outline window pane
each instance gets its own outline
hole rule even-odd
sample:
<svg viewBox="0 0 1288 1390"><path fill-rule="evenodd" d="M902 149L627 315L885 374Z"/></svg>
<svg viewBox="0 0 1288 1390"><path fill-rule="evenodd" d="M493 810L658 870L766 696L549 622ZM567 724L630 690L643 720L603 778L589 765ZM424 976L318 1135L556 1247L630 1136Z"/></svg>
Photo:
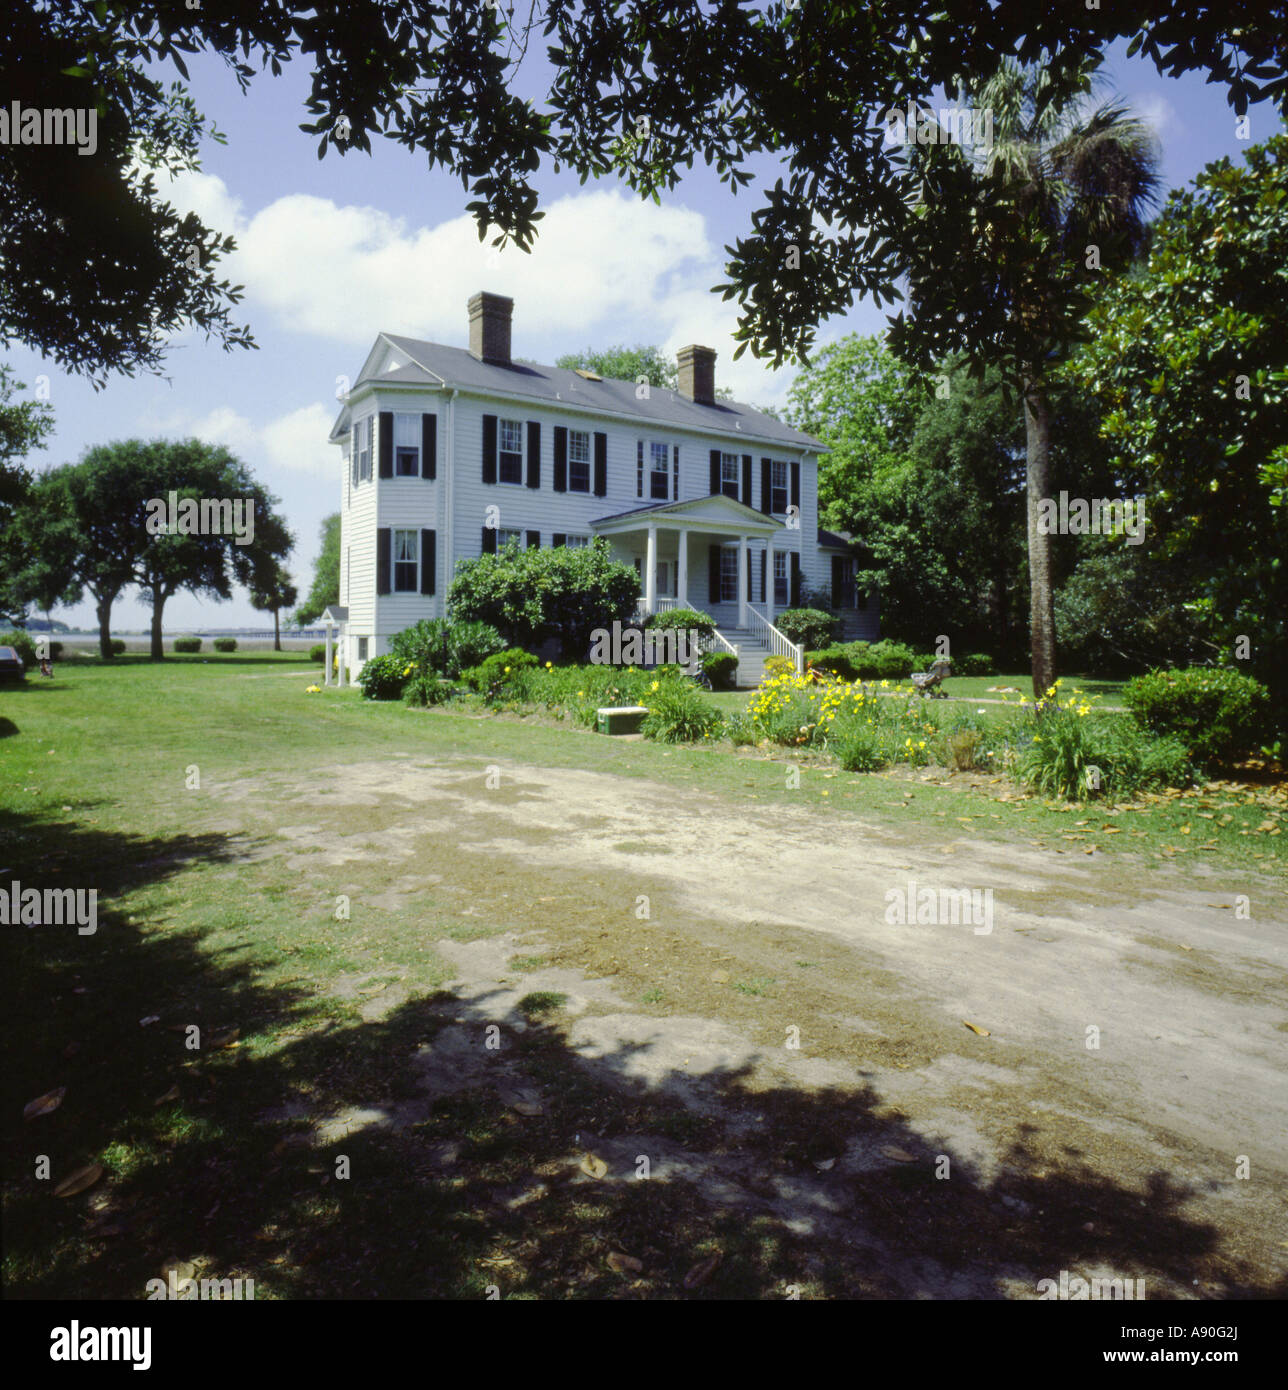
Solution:
<svg viewBox="0 0 1288 1390"><path fill-rule="evenodd" d="M568 436L568 459L570 463L589 463L590 457L589 433L585 431L570 430Z"/></svg>

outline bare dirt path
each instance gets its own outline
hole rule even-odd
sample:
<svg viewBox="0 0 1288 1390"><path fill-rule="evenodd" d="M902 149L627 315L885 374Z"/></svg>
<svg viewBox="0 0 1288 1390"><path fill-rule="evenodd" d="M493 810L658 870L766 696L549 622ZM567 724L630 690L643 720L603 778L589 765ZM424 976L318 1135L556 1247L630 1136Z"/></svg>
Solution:
<svg viewBox="0 0 1288 1390"><path fill-rule="evenodd" d="M504 935L447 945L460 1028L439 1037L425 1085L512 1085L471 1042L476 1024L525 1025L518 1001L535 990L563 995L565 1044L576 1064L628 1091L668 1097L725 1124L726 1142L701 1148L634 1134L597 1134L597 1151L624 1173L644 1143L664 1174L697 1183L715 1202L771 1212L791 1230L842 1242L882 1272L875 1289L904 1296L1035 1297L1036 1280L1071 1273L1147 1280L1149 1297L1256 1296L1285 1291L1288 1200L1285 1176L1288 917L1270 879L1134 866L1128 858L1064 856L937 829L920 842L885 826L745 803L632 778L472 758L400 756L331 767L307 779L254 778L222 788L219 800L249 829L275 829L294 868L352 873L356 904L366 895L384 910L448 910L507 925ZM909 889L991 891L989 926L887 921L891 894L906 902ZM539 963L519 975L511 961L521 954Z"/></svg>

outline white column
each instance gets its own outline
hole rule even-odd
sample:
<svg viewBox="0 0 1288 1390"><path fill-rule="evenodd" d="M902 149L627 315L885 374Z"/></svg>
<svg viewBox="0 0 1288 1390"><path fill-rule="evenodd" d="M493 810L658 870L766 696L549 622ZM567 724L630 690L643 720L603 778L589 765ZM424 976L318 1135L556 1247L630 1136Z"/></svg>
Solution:
<svg viewBox="0 0 1288 1390"><path fill-rule="evenodd" d="M650 523L648 527L645 572L645 607L648 614L656 612L657 531L656 523Z"/></svg>
<svg viewBox="0 0 1288 1390"><path fill-rule="evenodd" d="M747 605L749 601L748 580L749 539L746 535L739 537L738 558L738 583L739 627L744 628L748 625Z"/></svg>
<svg viewBox="0 0 1288 1390"><path fill-rule="evenodd" d="M325 629L325 639L324 684L329 686L332 682L332 637L333 631L332 624L328 622Z"/></svg>
<svg viewBox="0 0 1288 1390"><path fill-rule="evenodd" d="M687 591L688 569L688 532L682 528L678 533L677 591L677 605L682 608L688 607Z"/></svg>
<svg viewBox="0 0 1288 1390"><path fill-rule="evenodd" d="M347 623L341 627L336 649L338 658L337 683L341 688L350 683L351 677L350 663L348 657L349 644L350 640L347 630Z"/></svg>
<svg viewBox="0 0 1288 1390"><path fill-rule="evenodd" d="M774 616L774 549L772 532L766 539L764 610L767 620L772 623Z"/></svg>

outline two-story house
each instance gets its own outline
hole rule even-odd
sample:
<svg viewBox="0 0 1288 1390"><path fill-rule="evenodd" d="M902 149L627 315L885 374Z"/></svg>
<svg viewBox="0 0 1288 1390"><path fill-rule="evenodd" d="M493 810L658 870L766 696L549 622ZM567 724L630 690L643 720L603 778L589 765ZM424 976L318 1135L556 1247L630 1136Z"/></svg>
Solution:
<svg viewBox="0 0 1288 1390"><path fill-rule="evenodd" d="M715 351L695 345L680 350L678 391L600 377L592 372L534 365L511 357L512 299L481 292L469 300L469 350L380 333L329 436L343 451L340 605L329 614L340 626L340 663L352 677L369 657L384 653L392 636L422 618L442 616L455 565L515 541L524 546L581 546L602 535L618 559L634 565L641 578L643 612L690 606L714 616L723 642L740 650L740 684L756 684L764 655L783 648L773 629L774 612L800 603L803 592L825 593L847 614L846 635L876 638L876 602L866 603L855 592L851 542L818 527L817 474L820 442L755 409L715 397Z"/></svg>

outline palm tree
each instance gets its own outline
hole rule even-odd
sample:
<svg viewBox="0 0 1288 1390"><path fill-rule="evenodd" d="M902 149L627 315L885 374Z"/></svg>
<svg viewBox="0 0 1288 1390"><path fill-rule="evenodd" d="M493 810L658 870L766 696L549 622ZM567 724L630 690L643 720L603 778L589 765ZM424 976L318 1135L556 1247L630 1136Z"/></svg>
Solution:
<svg viewBox="0 0 1288 1390"><path fill-rule="evenodd" d="M900 352L923 365L962 351L977 375L996 365L1022 401L1025 421L1032 672L1035 696L1041 697L1055 680L1055 642L1050 535L1039 526L1040 502L1051 495L1051 420L1056 368L1079 337L1096 277L1124 267L1142 253L1148 239L1147 214L1158 200L1158 150L1151 128L1116 103L1089 106L1090 78L1084 79L1084 97L1073 104L1055 102L1045 69L1006 63L991 77L965 89L968 104L981 113L984 137L972 143L911 146L906 159L914 230L909 267L911 318L899 315L890 338Z"/></svg>

